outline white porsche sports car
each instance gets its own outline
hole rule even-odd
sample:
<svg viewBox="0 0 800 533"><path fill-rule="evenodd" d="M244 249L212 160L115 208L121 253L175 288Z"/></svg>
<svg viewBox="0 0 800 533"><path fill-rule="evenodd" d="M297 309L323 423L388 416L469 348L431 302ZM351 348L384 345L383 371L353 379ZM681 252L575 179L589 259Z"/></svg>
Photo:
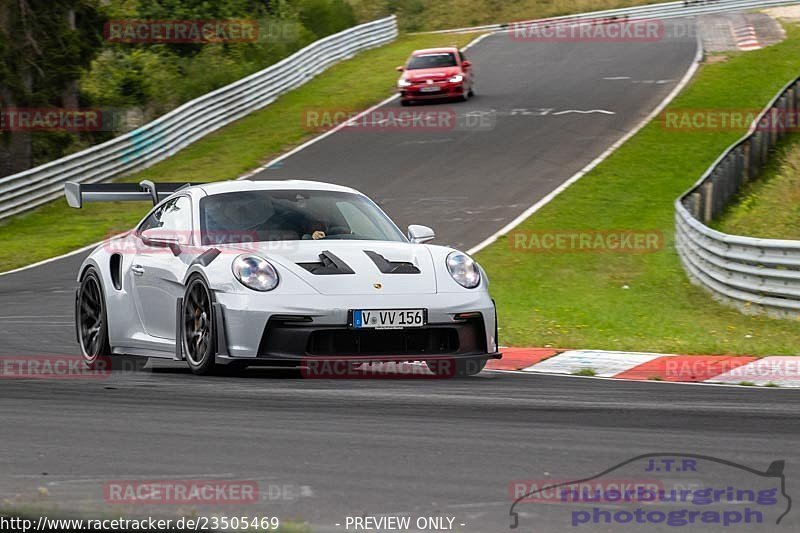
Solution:
<svg viewBox="0 0 800 533"><path fill-rule="evenodd" d="M101 243L80 266L76 296L76 333L86 364L96 365L99 357L109 356L112 365L141 365L149 356L186 361L195 374L208 374L229 365L302 366L304 361L343 357L354 363L381 361L424 361L434 375L470 375L479 372L489 358L498 358L496 314L485 273L467 254L447 247L423 244L435 237L430 227L411 225L406 236L373 201L353 189L319 182L291 180L283 181L233 181L204 184L151 183L129 184L65 184L68 205L79 208L87 201L153 200L154 207L132 231Z"/></svg>

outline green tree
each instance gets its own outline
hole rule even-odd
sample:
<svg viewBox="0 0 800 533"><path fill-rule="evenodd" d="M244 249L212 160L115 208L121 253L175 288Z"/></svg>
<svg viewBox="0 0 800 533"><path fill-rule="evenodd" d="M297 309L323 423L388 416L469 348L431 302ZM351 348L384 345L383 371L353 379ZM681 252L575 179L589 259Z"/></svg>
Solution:
<svg viewBox="0 0 800 533"><path fill-rule="evenodd" d="M102 45L103 16L97 0L0 0L0 95L0 109L19 107L46 107L50 106L75 107L79 105L78 81L82 70L87 67ZM63 135L14 131L3 131L0 140L0 175L7 175L29 168L35 160L33 135L37 136L37 146L46 145L50 136L59 144L64 144Z"/></svg>
<svg viewBox="0 0 800 533"><path fill-rule="evenodd" d="M299 0L298 5L298 14L301 22L319 38L341 31L356 24L356 17L352 6L344 0Z"/></svg>

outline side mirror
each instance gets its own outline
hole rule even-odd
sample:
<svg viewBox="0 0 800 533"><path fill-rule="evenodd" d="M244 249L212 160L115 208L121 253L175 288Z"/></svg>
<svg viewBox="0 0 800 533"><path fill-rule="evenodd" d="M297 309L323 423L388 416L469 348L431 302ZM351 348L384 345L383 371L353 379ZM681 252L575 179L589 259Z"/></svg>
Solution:
<svg viewBox="0 0 800 533"><path fill-rule="evenodd" d="M409 240L413 243L424 243L429 241L435 238L435 234L434 230L429 227L420 225L408 225L408 236Z"/></svg>
<svg viewBox="0 0 800 533"><path fill-rule="evenodd" d="M404 66L400 66L396 67L396 69L398 72L403 72L405 69L405 67Z"/></svg>
<svg viewBox="0 0 800 533"><path fill-rule="evenodd" d="M466 60L465 59L462 63L462 67L464 68L468 68L472 65L470 61Z"/></svg>
<svg viewBox="0 0 800 533"><path fill-rule="evenodd" d="M179 255L182 243L182 239L176 235L164 232L158 228L150 228L139 233L139 236L145 245L153 247L161 247L170 248L175 255Z"/></svg>

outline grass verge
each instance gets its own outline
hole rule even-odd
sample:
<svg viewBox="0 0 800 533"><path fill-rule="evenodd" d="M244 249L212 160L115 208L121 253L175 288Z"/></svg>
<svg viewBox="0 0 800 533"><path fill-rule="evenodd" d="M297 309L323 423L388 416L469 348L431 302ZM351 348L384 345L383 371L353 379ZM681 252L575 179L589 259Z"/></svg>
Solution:
<svg viewBox="0 0 800 533"><path fill-rule="evenodd" d="M711 225L724 233L774 239L800 239L800 134L793 134L784 139L776 151L767 167L758 178L743 188L735 203L730 206L719 220Z"/></svg>
<svg viewBox="0 0 800 533"><path fill-rule="evenodd" d="M304 123L304 111L311 109L327 109L339 111L360 111L393 93L397 77L394 67L403 63L412 49L458 44L465 45L476 35L422 35L403 37L385 46L364 52L331 68L305 85L283 96L266 108L248 116L189 146L174 156L143 171L119 180L137 182L146 178L155 181L195 181L200 182L232 179L319 133ZM89 203L80 211L69 208L63 198L0 223L0 272L59 255L92 243L131 227L145 214L148 208L147 203Z"/></svg>
<svg viewBox="0 0 800 533"><path fill-rule="evenodd" d="M721 152L745 132L669 131L658 121L653 121L604 162L517 228L536 232L582 230L641 230L662 232L666 240L662 250L646 254L579 253L541 253L513 250L513 239L503 238L477 256L490 276L501 322L501 343L518 346L547 346L668 352L688 354L800 354L800 332L797 322L747 316L713 301L707 293L689 283L674 248L673 201L698 178ZM670 109L757 109L763 107L785 83L800 71L800 27L787 25L788 39L781 44L754 52L727 54L722 60L705 64L687 89L671 104Z"/></svg>

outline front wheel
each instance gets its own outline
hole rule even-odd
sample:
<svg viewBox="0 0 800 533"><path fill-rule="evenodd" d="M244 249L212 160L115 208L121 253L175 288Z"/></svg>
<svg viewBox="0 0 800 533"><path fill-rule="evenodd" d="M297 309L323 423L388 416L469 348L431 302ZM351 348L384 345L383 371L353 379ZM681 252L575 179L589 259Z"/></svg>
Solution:
<svg viewBox="0 0 800 533"><path fill-rule="evenodd" d="M198 276L191 279L188 284L184 295L182 315L183 323L182 335L183 349L188 365L193 373L199 375L207 375L215 372L217 368L215 361L215 335L213 315L213 296L202 278Z"/></svg>
<svg viewBox="0 0 800 533"><path fill-rule="evenodd" d="M444 359L430 360L426 361L426 365L432 373L439 377L464 377L476 375L483 370L487 362L485 358L455 359L446 358Z"/></svg>

